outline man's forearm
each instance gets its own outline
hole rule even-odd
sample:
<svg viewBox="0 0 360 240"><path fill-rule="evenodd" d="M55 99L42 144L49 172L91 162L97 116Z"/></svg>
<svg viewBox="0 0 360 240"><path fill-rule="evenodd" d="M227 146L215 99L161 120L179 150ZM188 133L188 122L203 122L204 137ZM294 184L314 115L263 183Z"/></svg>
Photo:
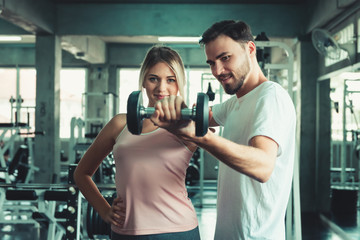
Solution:
<svg viewBox="0 0 360 240"><path fill-rule="evenodd" d="M209 131L205 136L200 138L194 137L193 136L192 141L231 168L252 178L260 182L265 182L269 179L273 169L275 161L276 155L273 157L269 156L269 153L260 148L251 146L241 145L219 136Z"/></svg>

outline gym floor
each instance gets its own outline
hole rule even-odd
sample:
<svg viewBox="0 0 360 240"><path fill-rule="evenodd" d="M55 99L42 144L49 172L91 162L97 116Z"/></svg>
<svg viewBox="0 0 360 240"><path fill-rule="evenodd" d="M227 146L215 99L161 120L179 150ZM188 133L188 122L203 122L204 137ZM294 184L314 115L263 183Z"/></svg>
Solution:
<svg viewBox="0 0 360 240"><path fill-rule="evenodd" d="M308 214L302 214L302 240L356 240L360 239L360 209L358 206L356 214L337 217L331 216L319 216ZM199 222L199 227L202 240L213 240L216 218L216 186L204 188L202 206L200 205L199 194L195 193L193 194L189 193L196 209ZM0 240L14 240L33 239L46 240L46 229L42 228L36 228L29 224L0 224Z"/></svg>

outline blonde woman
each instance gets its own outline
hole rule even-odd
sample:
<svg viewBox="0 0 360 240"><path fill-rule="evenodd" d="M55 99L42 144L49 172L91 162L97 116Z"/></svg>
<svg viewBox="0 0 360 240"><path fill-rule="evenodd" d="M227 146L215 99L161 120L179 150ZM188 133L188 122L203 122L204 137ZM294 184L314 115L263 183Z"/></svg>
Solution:
<svg viewBox="0 0 360 240"><path fill-rule="evenodd" d="M126 114L118 114L104 127L80 161L74 173L75 182L86 199L99 214L104 221L111 224L112 234L112 239L158 240L163 239L200 240L196 213L190 199L188 198L185 183L186 170L193 153L198 148L195 144L181 140L170 132L153 124L150 119L144 119L141 135L132 135L127 128ZM185 81L185 74L183 62L178 53L169 47L161 46L154 46L147 53L141 67L139 82L140 89L144 89L149 100L148 107L153 107L157 101L172 95L178 95L183 96ZM115 160L116 170L115 178L117 197L110 207L91 178L103 160L112 151Z"/></svg>

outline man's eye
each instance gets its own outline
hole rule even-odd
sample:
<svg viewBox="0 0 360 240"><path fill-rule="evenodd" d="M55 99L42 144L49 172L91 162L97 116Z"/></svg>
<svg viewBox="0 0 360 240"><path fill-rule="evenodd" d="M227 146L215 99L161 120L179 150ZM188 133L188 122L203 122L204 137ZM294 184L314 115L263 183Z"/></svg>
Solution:
<svg viewBox="0 0 360 240"><path fill-rule="evenodd" d="M224 56L220 59L222 59L222 61L226 61L231 57L229 56Z"/></svg>

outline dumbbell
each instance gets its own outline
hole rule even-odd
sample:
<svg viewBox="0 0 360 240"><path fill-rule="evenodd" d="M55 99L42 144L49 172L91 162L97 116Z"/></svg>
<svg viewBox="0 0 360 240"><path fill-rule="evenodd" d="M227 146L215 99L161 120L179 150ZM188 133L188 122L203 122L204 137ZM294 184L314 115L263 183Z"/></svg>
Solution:
<svg viewBox="0 0 360 240"><path fill-rule="evenodd" d="M155 111L155 107L148 107L146 108L143 106L142 93L141 91L134 91L129 95L127 105L127 124L128 128L131 133L136 135L140 135L142 131L142 124L144 118L150 118ZM208 129L209 121L209 109L208 105L209 97L204 93L197 93L197 102L195 108L185 108L181 109L181 119L186 120L191 120L195 121L195 131L196 136L203 136L207 133Z"/></svg>

